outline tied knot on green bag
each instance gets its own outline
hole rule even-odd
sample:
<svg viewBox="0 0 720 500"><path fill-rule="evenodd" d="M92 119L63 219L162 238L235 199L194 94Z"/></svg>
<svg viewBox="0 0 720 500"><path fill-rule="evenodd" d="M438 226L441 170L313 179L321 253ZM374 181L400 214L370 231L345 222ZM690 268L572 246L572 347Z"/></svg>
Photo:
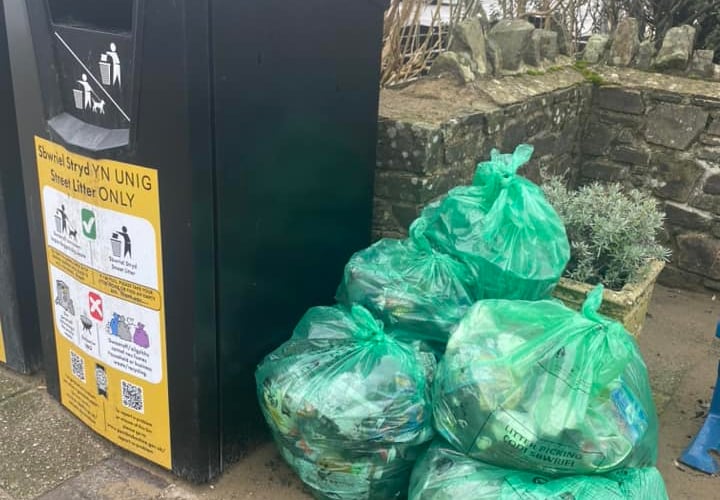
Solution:
<svg viewBox="0 0 720 500"><path fill-rule="evenodd" d="M604 288L603 284L599 284L589 292L581 308L581 312L584 317L589 320L597 323L607 330L614 329L620 329L625 335L629 335L621 324L611 320L605 317L599 312L603 301Z"/></svg>
<svg viewBox="0 0 720 500"><path fill-rule="evenodd" d="M583 302L581 310L583 316L588 319L595 322L604 324L608 322L599 313L603 298L604 286L600 283L588 294L585 301Z"/></svg>
<svg viewBox="0 0 720 500"><path fill-rule="evenodd" d="M503 154L497 149L492 149L490 157L490 161L480 163L473 179L473 184L477 186L485 186L489 188L489 191L494 192L507 187L516 178L517 170L531 159L534 149L532 145L526 144L522 144L517 146L512 154Z"/></svg>
<svg viewBox="0 0 720 500"><path fill-rule="evenodd" d="M534 149L532 145L520 144L512 154L504 154L495 149L491 150L491 160L480 164L474 180L475 184L484 187L484 196L490 204L485 228L481 236L488 245L493 245L505 230L504 226L509 223L518 228L526 228L528 223L528 217L522 183L518 181L517 170L531 159Z"/></svg>
<svg viewBox="0 0 720 500"><path fill-rule="evenodd" d="M605 338L605 350L607 354L604 359L598 361L596 369L596 376L598 380L611 380L622 374L626 364L631 362L634 358L636 349L630 335L621 324L603 316L599 312L603 299L604 286L600 284L590 291L581 308L581 313L583 317L597 324L593 332L601 333ZM613 337L616 341L609 341Z"/></svg>
<svg viewBox="0 0 720 500"><path fill-rule="evenodd" d="M384 331L382 321L378 320L365 308L359 305L353 305L351 308L351 317L358 327L357 331L353 333L357 340L379 342L385 340L386 337Z"/></svg>

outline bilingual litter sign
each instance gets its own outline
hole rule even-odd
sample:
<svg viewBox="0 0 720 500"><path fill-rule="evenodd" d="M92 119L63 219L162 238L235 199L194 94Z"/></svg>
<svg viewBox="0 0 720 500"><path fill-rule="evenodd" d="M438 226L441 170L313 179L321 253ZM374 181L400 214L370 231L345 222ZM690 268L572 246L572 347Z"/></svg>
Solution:
<svg viewBox="0 0 720 500"><path fill-rule="evenodd" d="M122 447L167 468L171 467L161 236L158 177L156 170L110 160L98 160L71 153L58 144L36 137L35 142L49 272L62 404L97 432Z"/></svg>

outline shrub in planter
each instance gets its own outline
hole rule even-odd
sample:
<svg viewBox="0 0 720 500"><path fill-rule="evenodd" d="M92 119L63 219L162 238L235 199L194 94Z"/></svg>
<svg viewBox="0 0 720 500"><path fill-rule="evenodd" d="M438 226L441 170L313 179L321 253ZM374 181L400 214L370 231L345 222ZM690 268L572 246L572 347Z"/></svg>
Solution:
<svg viewBox="0 0 720 500"><path fill-rule="evenodd" d="M579 308L589 290L598 283L605 285L606 290L602 312L622 322L631 333L639 333L648 307L655 281L669 255L669 251L657 241L657 236L663 227L664 215L659 209L657 201L650 195L634 189L625 190L618 183L606 184L593 183L575 190L568 189L562 177L544 175L543 189L547 198L564 222L571 247L571 258L561 281L554 295L573 307Z"/></svg>

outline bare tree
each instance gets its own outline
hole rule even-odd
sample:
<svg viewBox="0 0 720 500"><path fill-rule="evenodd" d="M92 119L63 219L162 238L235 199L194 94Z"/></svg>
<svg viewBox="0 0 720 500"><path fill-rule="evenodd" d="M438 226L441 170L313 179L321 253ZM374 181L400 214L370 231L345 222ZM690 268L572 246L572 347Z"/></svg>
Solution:
<svg viewBox="0 0 720 500"><path fill-rule="evenodd" d="M577 49L580 43L592 33L608 33L613 31L621 19L628 16L636 18L639 25L641 38L654 40L659 47L669 28L683 24L693 24L698 28L698 48L716 49L716 60L720 60L720 0L495 0L489 12L491 19L515 18L530 19L542 28L551 28L556 23L565 27ZM382 74L382 85L390 85L415 79L425 73L436 56L450 46L454 25L466 19L484 13L482 0L391 0L390 6L385 15L385 23Z"/></svg>
<svg viewBox="0 0 720 500"><path fill-rule="evenodd" d="M381 84L385 86L409 81L417 78L426 72L437 55L448 48L451 42L454 26L466 19L482 14L481 0L469 0L437 1L432 3L428 0L391 0L391 4L385 15Z"/></svg>

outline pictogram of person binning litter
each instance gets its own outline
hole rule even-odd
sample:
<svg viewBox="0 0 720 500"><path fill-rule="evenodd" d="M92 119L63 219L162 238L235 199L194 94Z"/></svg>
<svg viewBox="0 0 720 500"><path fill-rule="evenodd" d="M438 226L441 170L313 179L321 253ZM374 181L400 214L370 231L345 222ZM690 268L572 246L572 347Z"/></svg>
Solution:
<svg viewBox="0 0 720 500"><path fill-rule="evenodd" d="M80 110L90 110L94 113L105 114L105 100L101 98L93 89L88 80L87 74L83 73L80 80L76 81L80 87L73 89L73 96L75 107Z"/></svg>
<svg viewBox="0 0 720 500"><path fill-rule="evenodd" d="M115 258L132 258L132 240L126 226L123 226L120 231L113 232L110 240L112 253Z"/></svg>
<svg viewBox="0 0 720 500"><path fill-rule="evenodd" d="M121 86L121 65L119 56L117 52L117 48L115 43L110 43L110 50L101 54L99 65L101 78L103 85L110 86Z"/></svg>
<svg viewBox="0 0 720 500"><path fill-rule="evenodd" d="M54 217L56 233L57 232L61 234L66 235L70 238L77 241L77 228L70 222L64 203L56 210Z"/></svg>

